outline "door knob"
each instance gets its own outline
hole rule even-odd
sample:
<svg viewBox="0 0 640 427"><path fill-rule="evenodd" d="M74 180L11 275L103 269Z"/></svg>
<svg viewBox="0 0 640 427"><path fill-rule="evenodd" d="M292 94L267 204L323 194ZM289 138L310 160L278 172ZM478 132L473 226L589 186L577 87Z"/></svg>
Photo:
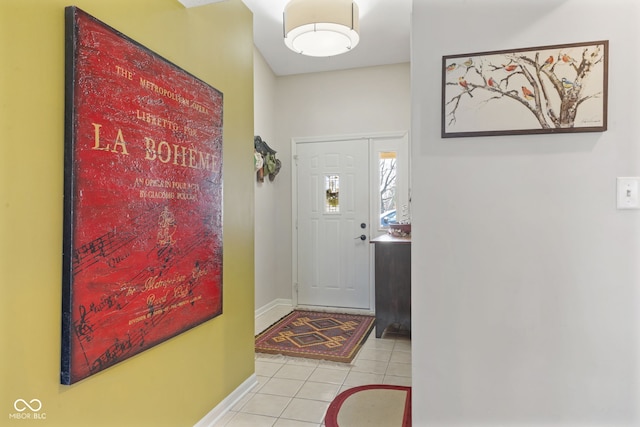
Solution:
<svg viewBox="0 0 640 427"><path fill-rule="evenodd" d="M363 241L367 239L365 238L367 238L365 234L363 234L359 236L354 239L359 239Z"/></svg>

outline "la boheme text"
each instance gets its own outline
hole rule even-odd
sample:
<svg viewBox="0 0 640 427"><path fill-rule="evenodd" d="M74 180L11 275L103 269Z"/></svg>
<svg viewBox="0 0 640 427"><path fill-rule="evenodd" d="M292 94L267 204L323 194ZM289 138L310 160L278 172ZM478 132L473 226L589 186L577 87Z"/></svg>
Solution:
<svg viewBox="0 0 640 427"><path fill-rule="evenodd" d="M210 153L177 144L171 144L166 141L161 141L157 142L153 139L149 137L144 137L145 159L151 161L158 161L165 164L171 164L182 167L215 171L215 156ZM109 139L108 135L104 140L102 133L102 125L97 123L92 123L94 130L94 144L92 150L104 151L128 156L129 152L127 148L128 144L121 129L119 129Z"/></svg>

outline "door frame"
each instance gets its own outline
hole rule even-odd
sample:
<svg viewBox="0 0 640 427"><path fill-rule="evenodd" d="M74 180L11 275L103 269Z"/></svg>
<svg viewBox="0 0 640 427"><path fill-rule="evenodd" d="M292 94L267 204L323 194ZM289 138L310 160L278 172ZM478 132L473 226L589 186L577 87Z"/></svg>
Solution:
<svg viewBox="0 0 640 427"><path fill-rule="evenodd" d="M373 155L375 148L375 140L399 139L407 138L407 147L411 147L408 141L409 131L396 131L394 132L370 133L307 137L295 137L291 139L291 159L292 171L291 176L292 202L291 206L292 248L292 268L291 277L292 307L297 308L304 308L298 305L298 239L297 233L298 227L297 202L298 187L297 178L297 144L333 142L348 140L367 140L369 157L369 186L371 191ZM375 306L374 269L374 258L373 245L369 245L369 309L351 309L347 311L373 313ZM368 210L369 221L368 234L368 241L380 234L377 224L380 218L372 217L372 210L371 205ZM410 153L407 153L407 168L410 164ZM334 307L322 307L323 309L330 310ZM411 176L409 169L406 176ZM370 205L374 203L370 197ZM376 226L374 227L372 221L375 221ZM410 195L410 185L408 191Z"/></svg>

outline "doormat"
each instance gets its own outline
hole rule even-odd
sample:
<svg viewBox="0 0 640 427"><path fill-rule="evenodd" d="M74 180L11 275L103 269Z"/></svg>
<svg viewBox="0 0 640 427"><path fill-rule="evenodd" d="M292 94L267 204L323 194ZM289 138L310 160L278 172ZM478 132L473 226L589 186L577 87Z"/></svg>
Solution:
<svg viewBox="0 0 640 427"><path fill-rule="evenodd" d="M327 360L339 362L350 363L355 356L373 328L375 316L295 310L255 337L255 351L260 353L281 354L287 356Z"/></svg>
<svg viewBox="0 0 640 427"><path fill-rule="evenodd" d="M366 385L348 389L341 393L332 401L327 410L325 421L326 427L334 427L347 426L352 427L387 426L410 427L412 422L411 413L411 387L388 385Z"/></svg>

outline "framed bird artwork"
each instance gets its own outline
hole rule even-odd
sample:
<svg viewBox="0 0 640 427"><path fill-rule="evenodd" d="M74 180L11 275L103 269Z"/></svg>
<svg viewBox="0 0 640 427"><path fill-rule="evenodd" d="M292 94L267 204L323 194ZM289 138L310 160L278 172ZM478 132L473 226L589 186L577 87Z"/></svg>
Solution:
<svg viewBox="0 0 640 427"><path fill-rule="evenodd" d="M608 40L600 41L442 56L442 127L441 134L442 138L482 136L579 132L604 132L607 127Z"/></svg>

